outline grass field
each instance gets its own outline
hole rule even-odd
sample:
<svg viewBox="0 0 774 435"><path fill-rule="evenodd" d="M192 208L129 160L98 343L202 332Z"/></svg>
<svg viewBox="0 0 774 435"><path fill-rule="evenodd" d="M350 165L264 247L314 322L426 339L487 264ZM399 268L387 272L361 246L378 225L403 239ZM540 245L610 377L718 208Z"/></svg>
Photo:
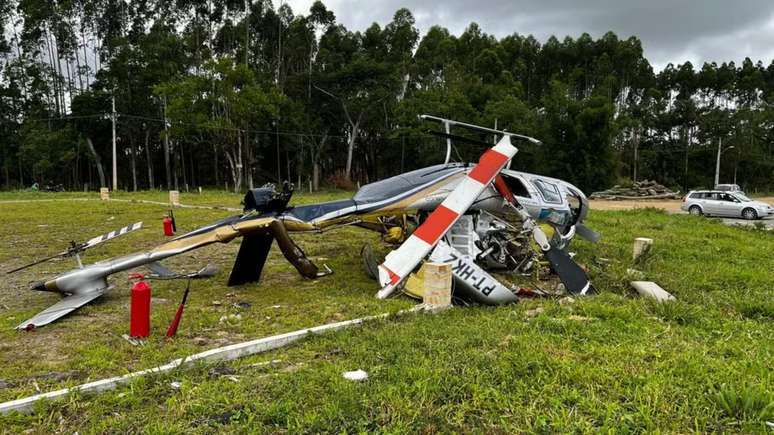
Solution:
<svg viewBox="0 0 774 435"><path fill-rule="evenodd" d="M114 433L146 431L167 433L216 432L424 432L549 433L564 432L766 432L774 412L774 233L725 226L714 220L640 209L592 212L589 224L604 235L599 245L576 241L577 259L587 266L600 295L571 301L555 299L530 300L510 306L457 308L437 314L414 314L372 323L362 328L311 338L288 348L215 366L202 365L143 379L102 395L72 396L65 401L40 405L35 414L0 416L0 431ZM150 367L218 346L321 324L412 307L413 301L403 298L379 301L373 297L377 286L362 273L359 251L363 243L378 243L378 236L358 229L342 229L327 234L295 237L311 259L331 265L336 274L316 281L303 280L278 252L272 252L261 284L228 288L224 285L239 244L211 246L165 261L172 268L193 270L211 261L222 269L214 279L195 282L177 338L168 342L162 337L182 294L183 282L153 282L152 335L146 346L132 346L120 337L128 331L129 284L126 273L113 276L114 290L64 320L29 333L17 333L12 327L56 301L56 295L27 291L27 283L73 267L72 259L53 262L5 278L0 288L0 402ZM0 193L0 267L3 271L63 248L71 239L81 240L142 219L147 228L90 251L83 260L89 262L153 246L161 240L162 205L84 200L97 194ZM659 305L635 296L628 285L627 268L631 268L631 241L640 235L655 238L654 255L636 267L677 297L677 302ZM230 214L222 210L180 209L175 211L180 229L186 231ZM181 195L184 204L238 206L240 195L209 192ZM356 383L342 379L341 372L361 368L370 374L368 382ZM296 203L345 197L345 191L297 196ZM118 194L119 199L167 200L164 193ZM240 313L241 320L221 322L221 317Z"/></svg>

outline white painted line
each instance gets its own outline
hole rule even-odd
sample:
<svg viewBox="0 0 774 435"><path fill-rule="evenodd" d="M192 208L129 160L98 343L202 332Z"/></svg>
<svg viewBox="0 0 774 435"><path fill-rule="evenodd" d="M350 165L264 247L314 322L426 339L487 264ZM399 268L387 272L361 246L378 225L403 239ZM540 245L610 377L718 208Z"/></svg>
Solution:
<svg viewBox="0 0 774 435"><path fill-rule="evenodd" d="M11 401L0 404L0 414L6 414L14 411L29 412L37 401L60 399L75 391L82 392L99 392L114 389L119 385L127 383L133 379L149 374L166 372L197 361L226 361L264 352L286 346L309 335L318 334L360 325L365 322L390 317L392 312L350 320L327 324L315 327L230 345L210 350L171 361L168 364L119 376L83 384L73 387L35 395ZM394 313L396 315L417 311L416 307Z"/></svg>

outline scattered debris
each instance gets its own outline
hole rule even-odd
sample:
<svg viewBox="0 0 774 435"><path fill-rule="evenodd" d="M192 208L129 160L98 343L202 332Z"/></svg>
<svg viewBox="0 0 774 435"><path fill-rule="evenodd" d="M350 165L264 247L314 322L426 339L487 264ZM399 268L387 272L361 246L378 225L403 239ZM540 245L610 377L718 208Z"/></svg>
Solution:
<svg viewBox="0 0 774 435"><path fill-rule="evenodd" d="M236 370L230 367L226 366L217 366L208 370L208 374L213 377L222 376L234 375L236 372Z"/></svg>
<svg viewBox="0 0 774 435"><path fill-rule="evenodd" d="M574 303L575 301L575 299L573 297L567 296L563 298L561 298L558 302L559 304L564 306L565 305L569 305Z"/></svg>
<svg viewBox="0 0 774 435"><path fill-rule="evenodd" d="M136 346L140 345L141 346L145 345L145 341L141 339L130 337L130 336L126 334L122 334L122 338L132 345Z"/></svg>
<svg viewBox="0 0 774 435"><path fill-rule="evenodd" d="M219 300L213 300L211 303L211 305L216 306L221 306L222 304L223 303Z"/></svg>
<svg viewBox="0 0 774 435"><path fill-rule="evenodd" d="M652 298L660 302L675 300L677 299L672 295L653 282L645 281L632 281L631 284L641 296Z"/></svg>
<svg viewBox="0 0 774 435"><path fill-rule="evenodd" d="M212 424L214 423L224 425L230 422L232 418L236 413L234 412L228 411L223 413L217 414L210 417L198 419L193 421L193 426L200 426L204 424Z"/></svg>
<svg viewBox="0 0 774 435"><path fill-rule="evenodd" d="M616 185L609 189L592 193L589 197L591 199L614 200L647 199L680 199L680 192L673 191L655 181L649 180L642 180L644 181L634 182L631 187Z"/></svg>
<svg viewBox="0 0 774 435"><path fill-rule="evenodd" d="M571 315L566 318L569 320L584 322L595 320L592 318L586 317L578 315Z"/></svg>
<svg viewBox="0 0 774 435"><path fill-rule="evenodd" d="M275 365L279 364L283 361L282 360L276 359L274 360L264 361L248 365L247 367L253 368L256 367L260 367L268 365Z"/></svg>
<svg viewBox="0 0 774 435"><path fill-rule="evenodd" d="M12 388L15 385L2 379L0 379L0 389Z"/></svg>
<svg viewBox="0 0 774 435"><path fill-rule="evenodd" d="M626 271L628 277L635 280L643 280L645 277L645 273L636 269L628 268Z"/></svg>
<svg viewBox="0 0 774 435"><path fill-rule="evenodd" d="M349 380L356 381L363 381L368 379L368 375L367 372L366 372L361 369L357 369L359 370L345 372L342 374L344 378Z"/></svg>
<svg viewBox="0 0 774 435"><path fill-rule="evenodd" d="M533 309L525 311L525 316L529 318L530 318L534 317L544 312L545 311L543 307L538 307Z"/></svg>
<svg viewBox="0 0 774 435"><path fill-rule="evenodd" d="M242 309L246 309L251 307L251 304L247 302L241 301L233 304L234 307L237 308Z"/></svg>
<svg viewBox="0 0 774 435"><path fill-rule="evenodd" d="M291 365L282 368L280 371L284 373L289 373L294 372L298 370L306 364L304 363L299 363Z"/></svg>
<svg viewBox="0 0 774 435"><path fill-rule="evenodd" d="M177 381L174 381L170 383L170 387L176 390L178 390L180 389L182 384L181 383Z"/></svg>
<svg viewBox="0 0 774 435"><path fill-rule="evenodd" d="M58 382L68 380L74 378L79 378L83 376L82 372L75 370L61 372L59 371L53 371L43 375L35 377L37 378L35 379L42 380Z"/></svg>
<svg viewBox="0 0 774 435"><path fill-rule="evenodd" d="M222 316L219 320L219 323L223 324L234 325L238 324L241 320L242 318L240 314L228 314L230 315L226 315Z"/></svg>
<svg viewBox="0 0 774 435"><path fill-rule="evenodd" d="M206 338L202 337L196 337L191 341L195 344L199 346L203 346L207 344L208 342L208 340Z"/></svg>

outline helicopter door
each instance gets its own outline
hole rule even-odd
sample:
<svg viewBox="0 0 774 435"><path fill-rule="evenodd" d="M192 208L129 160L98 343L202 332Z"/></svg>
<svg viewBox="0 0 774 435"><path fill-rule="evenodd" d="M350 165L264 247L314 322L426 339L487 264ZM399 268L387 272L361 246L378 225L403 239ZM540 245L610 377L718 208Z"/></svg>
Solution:
<svg viewBox="0 0 774 435"><path fill-rule="evenodd" d="M529 184L521 177L504 173L501 173L502 177L509 189L517 199L519 203L523 205L531 215L536 216L540 211L540 203L537 199L537 192L528 188Z"/></svg>

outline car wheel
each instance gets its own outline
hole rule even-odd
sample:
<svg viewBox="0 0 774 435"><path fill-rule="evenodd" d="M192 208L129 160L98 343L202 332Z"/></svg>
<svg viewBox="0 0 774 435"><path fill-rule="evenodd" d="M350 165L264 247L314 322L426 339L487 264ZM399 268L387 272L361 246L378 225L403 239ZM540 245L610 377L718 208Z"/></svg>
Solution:
<svg viewBox="0 0 774 435"><path fill-rule="evenodd" d="M754 220L758 218L757 214L755 210L751 208L747 208L743 210L742 215L745 219L750 220Z"/></svg>
<svg viewBox="0 0 774 435"><path fill-rule="evenodd" d="M701 208L698 206L694 205L689 208L689 213L692 215L699 216L703 214Z"/></svg>

